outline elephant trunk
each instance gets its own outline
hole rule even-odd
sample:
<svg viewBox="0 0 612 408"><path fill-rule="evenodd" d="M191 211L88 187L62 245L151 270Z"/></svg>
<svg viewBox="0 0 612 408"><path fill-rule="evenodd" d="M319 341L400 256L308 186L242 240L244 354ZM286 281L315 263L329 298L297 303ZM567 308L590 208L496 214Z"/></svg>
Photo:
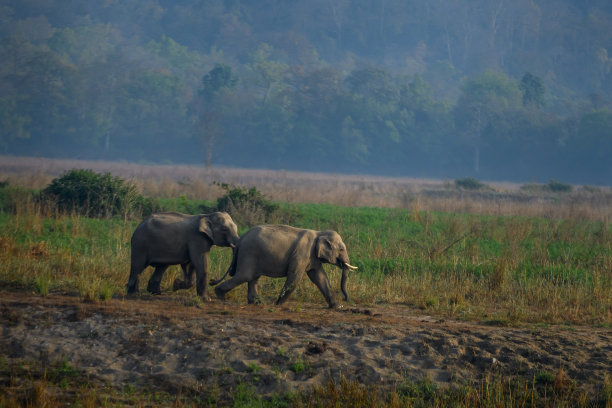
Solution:
<svg viewBox="0 0 612 408"><path fill-rule="evenodd" d="M346 288L346 284L349 270L350 269L345 267L345 268L342 269L341 286L341 290L344 296L344 300L347 301L348 301L348 294Z"/></svg>
<svg viewBox="0 0 612 408"><path fill-rule="evenodd" d="M344 300L348 302L348 294L346 288L346 284L349 270L354 270L358 269L358 268L352 265L351 265L347 262L342 262L342 269L341 286L341 290L344 296Z"/></svg>

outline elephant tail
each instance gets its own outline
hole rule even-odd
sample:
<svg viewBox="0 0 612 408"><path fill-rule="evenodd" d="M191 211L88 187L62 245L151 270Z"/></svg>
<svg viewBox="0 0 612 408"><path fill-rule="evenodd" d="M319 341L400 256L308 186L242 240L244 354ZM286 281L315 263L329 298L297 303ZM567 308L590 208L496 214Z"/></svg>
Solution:
<svg viewBox="0 0 612 408"><path fill-rule="evenodd" d="M210 285L213 286L218 284L225 279L227 275L234 276L235 274L238 248L235 248L234 251L232 261L230 265L230 266L222 277L216 280L212 279L209 282Z"/></svg>
<svg viewBox="0 0 612 408"><path fill-rule="evenodd" d="M225 273L222 277L216 280L212 279L209 281L209 285L213 286L218 284L225 279L225 278L228 274L229 270L230 272L231 266Z"/></svg>

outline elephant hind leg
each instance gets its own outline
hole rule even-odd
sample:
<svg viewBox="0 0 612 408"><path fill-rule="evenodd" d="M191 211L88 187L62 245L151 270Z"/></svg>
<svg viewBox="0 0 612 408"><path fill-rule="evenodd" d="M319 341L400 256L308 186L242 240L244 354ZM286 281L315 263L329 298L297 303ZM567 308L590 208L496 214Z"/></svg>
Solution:
<svg viewBox="0 0 612 408"><path fill-rule="evenodd" d="M233 289L243 283L248 281L240 276L235 275L235 276L228 280L227 280L215 287L215 293L218 299L224 300L226 294ZM250 282L249 285L250 287Z"/></svg>
<svg viewBox="0 0 612 408"><path fill-rule="evenodd" d="M259 299L258 292L258 278L248 282L248 293L247 297L249 305L250 304L261 303L261 300Z"/></svg>
<svg viewBox="0 0 612 408"><path fill-rule="evenodd" d="M168 265L157 265L154 272L149 280L147 287L148 292L155 294L161 294L161 290L160 286L162 278L164 273L168 267Z"/></svg>
<svg viewBox="0 0 612 408"><path fill-rule="evenodd" d="M132 258L131 262L129 279L127 285L127 293L130 294L138 292L138 286L139 276L146 267L146 262L140 262L133 259Z"/></svg>
<svg viewBox="0 0 612 408"><path fill-rule="evenodd" d="M287 275L287 278L283 287L276 302L277 305L280 305L286 301L296 288L300 281L302 276L302 272L292 272Z"/></svg>

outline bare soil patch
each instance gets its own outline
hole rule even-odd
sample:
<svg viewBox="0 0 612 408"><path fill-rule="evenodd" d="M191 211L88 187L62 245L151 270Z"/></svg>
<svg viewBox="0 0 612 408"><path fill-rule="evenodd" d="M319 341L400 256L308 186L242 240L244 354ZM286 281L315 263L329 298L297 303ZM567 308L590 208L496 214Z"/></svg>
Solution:
<svg viewBox="0 0 612 408"><path fill-rule="evenodd" d="M65 361L85 374L90 381L120 387L127 385L182 394L214 391L217 395L232 395L238 384L251 383L262 396L298 390L308 391L310 386L341 377L364 384L375 384L384 390L406 382L427 379L443 387L480 379L489 374L533 379L545 372L553 376L562 369L577 386L590 393L596 393L612 369L612 330L603 328L551 326L499 327L476 323L443 320L419 314L418 310L399 305L329 310L321 304L289 303L282 307L214 301L198 307L187 305L178 297L143 295L94 303L84 303L78 297L53 294L43 298L26 292L0 291L0 353L4 364L20 361L34 361L44 365L56 361ZM8 378L0 378L0 383L7 384Z"/></svg>

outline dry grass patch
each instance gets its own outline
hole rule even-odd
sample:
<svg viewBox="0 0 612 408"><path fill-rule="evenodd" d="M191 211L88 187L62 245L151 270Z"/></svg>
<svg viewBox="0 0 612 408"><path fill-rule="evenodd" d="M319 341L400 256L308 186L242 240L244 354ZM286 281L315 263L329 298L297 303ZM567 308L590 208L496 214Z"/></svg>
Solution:
<svg viewBox="0 0 612 408"><path fill-rule="evenodd" d="M487 182L487 191L467 191L459 189L448 180L437 180L402 177L384 177L311 173L294 171L241 169L214 167L210 169L197 166L175 165L147 165L111 162L0 156L0 180L7 180L9 184L38 189L44 188L55 177L73 168L91 169L97 172L109 172L116 176L128 179L146 196L172 198L183 196L188 199L213 200L222 196L224 191L215 182L246 187L255 187L273 201L291 203L323 203L355 207L413 208L417 211L425 210L441 212L489 215L513 215L565 219L608 221L612 219L612 193L609 188L584 186L565 193L561 193L524 189L519 184L503 182Z"/></svg>

